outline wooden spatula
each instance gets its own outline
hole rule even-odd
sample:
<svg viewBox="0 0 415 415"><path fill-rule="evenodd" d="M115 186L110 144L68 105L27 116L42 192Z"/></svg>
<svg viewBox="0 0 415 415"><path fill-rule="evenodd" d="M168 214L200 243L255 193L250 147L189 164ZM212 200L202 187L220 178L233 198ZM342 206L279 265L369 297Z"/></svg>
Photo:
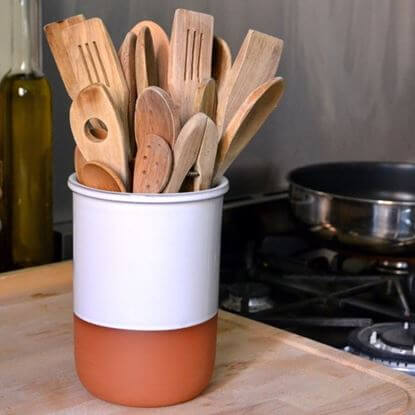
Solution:
<svg viewBox="0 0 415 415"><path fill-rule="evenodd" d="M202 112L209 116L214 122L216 117L217 100L216 87L216 83L214 79L210 79L208 80L202 81L196 91L195 100L194 113Z"/></svg>
<svg viewBox="0 0 415 415"><path fill-rule="evenodd" d="M257 132L271 112L276 108L282 96L284 89L284 82L281 77L277 77L266 82L253 91L246 99L235 114L220 140L215 165L215 182L222 177L224 173Z"/></svg>
<svg viewBox="0 0 415 415"><path fill-rule="evenodd" d="M273 77L277 69L282 51L283 41L275 37L252 30L249 30L247 34L229 73L219 93L218 99L217 122L220 132L225 130L228 124L237 111L241 104L253 90Z"/></svg>
<svg viewBox="0 0 415 415"><path fill-rule="evenodd" d="M163 193L175 193L179 191L184 180L187 174L196 161L205 131L208 118L206 114L198 113L191 117L183 127L178 136L173 149L174 167L169 181Z"/></svg>
<svg viewBox="0 0 415 415"><path fill-rule="evenodd" d="M83 89L72 103L70 111L70 123L73 134L78 147L84 157L88 162L95 161L105 164L110 168L118 175L128 188L130 182L129 177L127 152L128 144L128 136L121 120L120 115L115 106L105 86L101 84L93 84ZM104 123L107 129L107 135L105 139L95 137L86 127L88 120L93 119L94 117Z"/></svg>
<svg viewBox="0 0 415 415"><path fill-rule="evenodd" d="M153 47L158 77L158 86L167 91L168 90L167 77L168 68L169 52L169 39L165 32L156 22L145 20L140 22L130 30L137 35L142 28L143 27L148 27L151 33Z"/></svg>
<svg viewBox="0 0 415 415"><path fill-rule="evenodd" d="M49 45L59 72L68 94L73 100L79 91L77 80L73 71L70 59L62 37L62 32L65 28L83 21L86 18L82 15L73 16L67 19L60 21L51 23L44 26L44 31Z"/></svg>
<svg viewBox="0 0 415 415"><path fill-rule="evenodd" d="M148 134L144 138L137 155L134 169L133 192L138 193L160 193L165 187L170 177L173 164L173 158L172 151L168 143L162 137L152 134Z"/></svg>
<svg viewBox="0 0 415 415"><path fill-rule="evenodd" d="M154 134L159 136L166 140L169 145L173 147L178 134L180 130L180 123L178 113L169 94L160 88L152 86L144 90L137 99L135 115L135 127L137 146L140 150L141 143L148 134Z"/></svg>
<svg viewBox="0 0 415 415"><path fill-rule="evenodd" d="M136 76L137 96L139 96L145 88L154 85L158 85L158 75L154 50L151 33L148 27L143 26L141 30L137 33L136 52L135 62L136 64Z"/></svg>
<svg viewBox="0 0 415 415"><path fill-rule="evenodd" d="M216 88L219 93L225 81L226 77L229 73L232 65L232 58L231 51L229 46L225 40L215 35L213 43L212 68L212 78L216 80Z"/></svg>
<svg viewBox="0 0 415 415"><path fill-rule="evenodd" d="M134 115L137 93L135 71L135 53L137 36L132 32L128 32L125 37L118 51L118 55L127 85L129 91L128 110L128 120L131 150L134 155L135 153L135 146L134 123Z"/></svg>
<svg viewBox="0 0 415 415"><path fill-rule="evenodd" d="M213 176L219 138L218 137L218 131L214 122L208 117L200 149L194 166L194 169L197 174L193 179L193 185L191 190L194 191L205 190L210 188Z"/></svg>
<svg viewBox="0 0 415 415"><path fill-rule="evenodd" d="M186 122L193 113L195 96L197 88L203 80L211 78L212 64L213 27L214 23L213 17L209 15L181 9L177 9L175 13L172 30L170 45L170 52L168 72L168 78L169 90L175 103L178 107L182 124Z"/></svg>
<svg viewBox="0 0 415 415"><path fill-rule="evenodd" d="M102 163L92 161L86 163L82 168L78 177L79 182L84 185L93 188L101 190L116 192L127 192L124 184L122 181L114 171Z"/></svg>

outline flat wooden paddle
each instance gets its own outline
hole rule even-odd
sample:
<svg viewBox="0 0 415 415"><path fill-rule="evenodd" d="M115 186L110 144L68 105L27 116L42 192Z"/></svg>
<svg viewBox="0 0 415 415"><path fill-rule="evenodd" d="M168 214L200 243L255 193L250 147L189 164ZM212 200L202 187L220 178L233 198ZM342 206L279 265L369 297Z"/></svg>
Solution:
<svg viewBox="0 0 415 415"><path fill-rule="evenodd" d="M117 110L105 86L101 84L94 84L85 88L81 91L73 102L70 109L70 123L73 134L78 147L84 157L88 162L95 161L102 163L110 168L118 175L128 188L130 182L129 177L127 149L128 147L128 136ZM94 118L99 120L105 124L107 131L106 138L99 138L95 135L86 127L89 120Z"/></svg>
<svg viewBox="0 0 415 415"><path fill-rule="evenodd" d="M169 181L163 193L178 193L187 174L196 161L204 135L208 118L206 114L198 113L191 117L183 127L178 136L173 149L174 167Z"/></svg>
<svg viewBox="0 0 415 415"><path fill-rule="evenodd" d="M246 99L235 114L220 140L215 165L215 174L214 183L220 179L231 164L250 141L260 128L269 115L277 106L282 96L284 89L284 83L283 78L277 77L266 82L253 91Z"/></svg>
<svg viewBox="0 0 415 415"><path fill-rule="evenodd" d="M216 117L217 100L216 87L216 83L214 79L209 79L201 82L199 86L196 91L195 100L194 113L202 112L209 116L214 122Z"/></svg>
<svg viewBox="0 0 415 415"><path fill-rule="evenodd" d="M240 106L252 91L265 82L274 77L277 69L282 51L283 41L275 37L252 30L249 30L242 44L234 63L219 92L218 101L217 117L216 119L220 132L225 131L228 124L238 110Z"/></svg>
<svg viewBox="0 0 415 415"><path fill-rule="evenodd" d="M170 177L173 164L173 156L172 151L168 143L161 137L153 134L149 134L145 136L137 154L134 171L133 188L133 193L160 193L165 187Z"/></svg>
<svg viewBox="0 0 415 415"><path fill-rule="evenodd" d="M156 23L147 19L136 24L130 31L131 32L137 35L143 27L148 27L151 33L152 42L157 70L158 78L158 86L166 91L168 90L167 77L168 68L169 52L169 39L167 35L163 29Z"/></svg>
<svg viewBox="0 0 415 415"><path fill-rule="evenodd" d="M197 89L202 81L211 78L212 66L212 54L213 30L214 20L212 16L205 14L182 9L177 9L174 16L170 45L170 52L168 72L168 79L169 91L173 99L179 110L180 119L183 125L193 114L195 95Z"/></svg>
<svg viewBox="0 0 415 415"><path fill-rule="evenodd" d="M143 90L152 85L158 85L158 73L157 71L155 53L150 30L147 26L143 26L137 35L135 61L135 65L137 96L140 96Z"/></svg>
<svg viewBox="0 0 415 415"><path fill-rule="evenodd" d="M224 84L226 78L230 71L232 64L232 57L230 48L226 41L218 36L215 36L213 43L212 68L212 77L216 82L216 87L218 94Z"/></svg>
<svg viewBox="0 0 415 415"><path fill-rule="evenodd" d="M70 26L81 22L85 20L85 16L81 14L79 15L73 16L61 21L50 23L44 26L44 32L56 64L62 80L65 86L67 92L71 99L75 98L79 91L78 83L72 67L70 58L62 36L62 33L64 29Z"/></svg>
<svg viewBox="0 0 415 415"><path fill-rule="evenodd" d="M124 184L122 181L114 171L102 163L92 161L84 164L80 172L78 179L80 183L86 186L100 190L110 191L115 192L127 192Z"/></svg>
<svg viewBox="0 0 415 415"><path fill-rule="evenodd" d="M180 123L178 113L169 94L159 87L152 86L145 89L140 95L137 100L135 114L135 129L137 146L139 150L141 143L148 134L154 134L159 136L166 140L169 145L173 147L178 134L180 130Z"/></svg>
<svg viewBox="0 0 415 415"><path fill-rule="evenodd" d="M126 81L129 93L128 108L128 119L130 143L132 153L135 154L134 114L137 95L135 69L136 71L135 63L136 35L132 32L128 32L125 37L118 51L118 54L121 65Z"/></svg>

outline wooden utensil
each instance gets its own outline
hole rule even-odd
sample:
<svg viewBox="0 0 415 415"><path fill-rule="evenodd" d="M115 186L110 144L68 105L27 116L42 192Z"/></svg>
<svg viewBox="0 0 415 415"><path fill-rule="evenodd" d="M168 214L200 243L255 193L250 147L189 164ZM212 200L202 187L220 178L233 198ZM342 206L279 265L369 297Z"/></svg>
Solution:
<svg viewBox="0 0 415 415"><path fill-rule="evenodd" d="M124 184L122 181L114 171L102 163L93 161L91 162L87 162L82 168L78 177L79 182L84 185L93 188L101 190L116 192L127 192Z"/></svg>
<svg viewBox="0 0 415 415"><path fill-rule="evenodd" d="M134 32L128 32L125 37L119 49L118 54L121 65L127 85L129 93L128 106L128 119L130 142L132 153L135 153L134 117L135 106L137 97L137 93L135 71L135 53L137 37Z"/></svg>
<svg viewBox="0 0 415 415"><path fill-rule="evenodd" d="M44 26L44 31L50 48L59 72L68 94L73 100L79 91L77 80L73 71L70 59L62 37L62 33L65 28L83 21L85 20L84 15L80 14L61 21L51 23Z"/></svg>
<svg viewBox="0 0 415 415"><path fill-rule="evenodd" d="M196 91L195 100L194 113L202 112L209 116L214 122L216 118L217 97L216 90L216 83L214 79L210 79L208 80L202 81Z"/></svg>
<svg viewBox="0 0 415 415"><path fill-rule="evenodd" d="M172 151L167 141L161 137L154 134L147 134L144 138L137 155L134 169L133 192L138 193L160 193L165 187L170 177L173 164L173 156Z"/></svg>
<svg viewBox="0 0 415 415"><path fill-rule="evenodd" d="M169 91L179 109L179 113L182 124L186 122L193 113L195 96L197 88L202 81L211 78L212 65L213 17L209 15L181 9L177 9L174 18L170 46L170 52L168 72L168 79Z"/></svg>
<svg viewBox="0 0 415 415"><path fill-rule="evenodd" d="M219 141L217 128L214 122L208 117L200 149L193 169L198 173L193 179L193 184L192 191L196 191L205 190L210 188L214 171L214 168L218 145L218 141Z"/></svg>
<svg viewBox="0 0 415 415"><path fill-rule="evenodd" d="M83 166L87 163L86 159L84 158L81 152L78 147L79 146L75 146L74 153L74 161L75 171L77 175L78 181L81 181L80 176L82 174L82 170Z"/></svg>
<svg viewBox="0 0 415 415"><path fill-rule="evenodd" d="M78 92L90 85L96 83L101 83L106 86L110 95L121 114L127 113L129 97L129 93L127 85L121 65L111 39L101 19L97 18L92 18L70 26L63 29L62 33L65 45L68 52L74 74L77 80Z"/></svg>
<svg viewBox="0 0 415 415"><path fill-rule="evenodd" d="M220 140L215 165L215 177L214 182L221 178L230 165L250 141L257 132L271 112L276 108L282 96L284 89L284 83L283 78L277 77L266 82L253 91L247 98L235 114Z"/></svg>
<svg viewBox="0 0 415 415"><path fill-rule="evenodd" d="M230 48L227 42L223 39L217 36L214 36L213 44L212 61L212 78L216 80L216 88L219 93L231 68L232 64L232 57Z"/></svg>
<svg viewBox="0 0 415 415"><path fill-rule="evenodd" d="M174 193L179 192L181 186L187 174L196 161L204 134L208 118L206 114L198 113L191 117L183 127L178 136L173 149L174 167L169 181L163 193Z"/></svg>
<svg viewBox="0 0 415 415"><path fill-rule="evenodd" d="M178 113L170 96L167 92L158 87L153 86L144 90L137 99L135 114L135 128L137 145L139 150L142 142L147 134L154 134L159 136L166 140L169 145L173 147L178 134L180 130L180 123Z"/></svg>
<svg viewBox="0 0 415 415"><path fill-rule="evenodd" d="M137 35L142 28L143 27L148 27L151 33L155 59L157 69L158 79L158 86L167 91L168 90L167 77L168 68L169 52L169 39L164 30L156 23L152 21L146 20L140 22L130 30Z"/></svg>
<svg viewBox="0 0 415 415"><path fill-rule="evenodd" d="M253 90L273 77L277 69L281 54L283 45L283 40L253 30L249 30L241 47L230 71L220 91L218 98L217 122L220 132L225 130L228 124L237 111L239 107Z"/></svg>
<svg viewBox="0 0 415 415"><path fill-rule="evenodd" d="M78 147L84 157L88 162L92 161L96 161L104 164L113 170L129 189L128 152L128 136L117 110L105 86L101 84L94 84L85 88L81 91L73 102L70 109L70 123L73 134ZM96 118L105 124L107 131L106 139L98 138L86 127L87 122L92 118Z"/></svg>
<svg viewBox="0 0 415 415"><path fill-rule="evenodd" d="M143 90L152 85L158 85L158 76L153 43L151 33L147 26L143 26L137 35L135 65L136 63L136 76L137 96L140 96Z"/></svg>

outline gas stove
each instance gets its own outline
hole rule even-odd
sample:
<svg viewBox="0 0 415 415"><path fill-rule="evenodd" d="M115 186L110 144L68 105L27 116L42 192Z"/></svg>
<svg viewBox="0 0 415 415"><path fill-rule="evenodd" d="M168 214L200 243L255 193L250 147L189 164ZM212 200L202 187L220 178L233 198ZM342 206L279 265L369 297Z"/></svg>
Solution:
<svg viewBox="0 0 415 415"><path fill-rule="evenodd" d="M266 195L252 196L242 200L226 201L225 206L222 245L221 286L220 304L223 309L296 333L381 363L406 373L415 375L415 263L413 258L379 257L359 252L346 251L341 247L317 239L301 228L291 215L286 192Z"/></svg>

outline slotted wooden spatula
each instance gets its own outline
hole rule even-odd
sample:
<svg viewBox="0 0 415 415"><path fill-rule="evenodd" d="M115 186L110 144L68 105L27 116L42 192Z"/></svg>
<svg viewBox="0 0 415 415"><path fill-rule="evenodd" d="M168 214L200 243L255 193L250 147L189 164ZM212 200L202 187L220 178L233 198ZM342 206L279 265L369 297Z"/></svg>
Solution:
<svg viewBox="0 0 415 415"><path fill-rule="evenodd" d="M87 162L96 161L105 164L117 174L128 189L130 184L129 176L127 150L128 144L128 136L121 120L120 115L115 106L105 86L101 84L94 84L85 88L81 91L73 102L70 109L70 123L73 134L78 147ZM96 138L87 127L88 121L93 118L97 119L104 123L107 129L107 136L104 138Z"/></svg>
<svg viewBox="0 0 415 415"><path fill-rule="evenodd" d="M250 141L257 132L269 115L277 106L282 96L284 89L284 83L283 78L277 77L266 82L253 91L246 99L235 114L224 133L219 143L215 166L215 174L214 182L220 179L231 164Z"/></svg>
<svg viewBox="0 0 415 415"><path fill-rule="evenodd" d="M178 136L173 149L174 167L169 181L163 193L175 193L179 191L187 174L196 161L205 131L208 118L206 114L198 113L191 117L183 127Z"/></svg>
<svg viewBox="0 0 415 415"><path fill-rule="evenodd" d="M68 52L74 74L77 80L78 92L91 84L100 83L106 86L110 95L121 114L126 114L128 109L129 93L121 65L111 39L101 19L97 18L92 18L65 28L62 33L65 45Z"/></svg>
<svg viewBox="0 0 415 415"><path fill-rule="evenodd" d="M166 91L168 90L167 77L168 68L169 52L169 39L167 35L163 29L156 23L148 20L144 20L136 24L130 31L137 35L143 27L148 27L151 33L155 59L157 69L158 79L158 86Z"/></svg>
<svg viewBox="0 0 415 415"><path fill-rule="evenodd" d="M242 44L234 63L219 92L218 101L217 118L217 122L220 132L224 131L241 104L253 90L265 82L274 77L277 69L282 51L283 41L275 37L252 30L249 30Z"/></svg>
<svg viewBox="0 0 415 415"><path fill-rule="evenodd" d="M193 113L195 96L197 88L202 81L211 78L212 66L212 55L213 29L214 21L212 16L205 14L182 9L177 9L174 17L170 45L170 52L168 72L168 80L169 90L175 103L179 109L181 121L183 125Z"/></svg>
<svg viewBox="0 0 415 415"><path fill-rule="evenodd" d="M44 26L44 31L56 64L59 72L68 94L73 100L79 91L77 80L73 71L71 63L62 35L63 30L67 27L81 22L85 20L85 16L81 14L79 15L73 16L61 21L51 23Z"/></svg>
<svg viewBox="0 0 415 415"><path fill-rule="evenodd" d="M144 137L136 158L134 171L133 186L133 192L138 193L160 193L165 187L170 177L173 164L173 158L172 151L168 143L163 138L153 134L149 134Z"/></svg>
<svg viewBox="0 0 415 415"><path fill-rule="evenodd" d="M143 139L149 134L154 134L159 136L166 140L169 145L173 147L178 134L180 130L180 123L178 113L169 94L165 91L158 87L153 86L144 90L137 99L135 115L135 128L137 145L139 150Z"/></svg>

